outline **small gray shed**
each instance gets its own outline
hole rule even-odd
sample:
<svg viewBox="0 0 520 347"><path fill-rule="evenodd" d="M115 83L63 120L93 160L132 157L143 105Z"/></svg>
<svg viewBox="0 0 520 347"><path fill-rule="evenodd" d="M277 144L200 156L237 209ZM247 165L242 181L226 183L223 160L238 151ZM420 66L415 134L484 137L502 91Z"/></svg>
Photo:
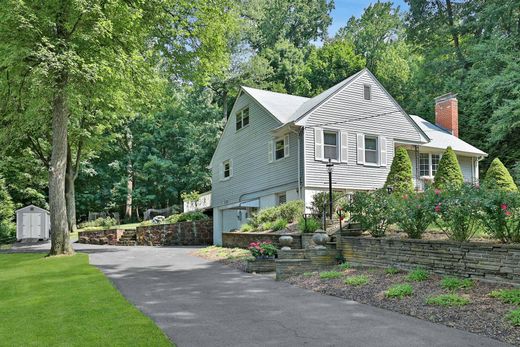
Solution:
<svg viewBox="0 0 520 347"><path fill-rule="evenodd" d="M17 229L16 234L17 240L30 239L49 239L50 229L50 213L46 210L33 205L29 205L16 211L16 219Z"/></svg>

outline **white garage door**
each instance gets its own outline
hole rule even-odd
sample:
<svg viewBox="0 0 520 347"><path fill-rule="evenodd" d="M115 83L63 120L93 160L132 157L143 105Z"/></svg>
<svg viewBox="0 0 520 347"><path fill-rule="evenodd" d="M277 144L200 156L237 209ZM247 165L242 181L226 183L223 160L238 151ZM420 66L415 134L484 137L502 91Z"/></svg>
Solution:
<svg viewBox="0 0 520 347"><path fill-rule="evenodd" d="M41 231L41 214L37 213L23 213L22 220L23 218L23 238L42 238Z"/></svg>

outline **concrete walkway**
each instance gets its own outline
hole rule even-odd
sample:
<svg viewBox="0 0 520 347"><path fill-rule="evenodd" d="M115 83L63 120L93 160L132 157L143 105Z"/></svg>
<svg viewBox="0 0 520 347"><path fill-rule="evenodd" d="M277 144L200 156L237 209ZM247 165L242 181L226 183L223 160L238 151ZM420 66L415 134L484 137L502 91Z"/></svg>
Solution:
<svg viewBox="0 0 520 347"><path fill-rule="evenodd" d="M76 245L77 250L89 253L91 263L103 271L128 300L153 319L178 346L400 346L506 346L497 341L396 313L346 300L318 294L275 281L270 276L250 275L225 266L188 255L195 249L189 248L124 247ZM33 246L32 251L43 249L46 245ZM26 246L12 251L27 250Z"/></svg>

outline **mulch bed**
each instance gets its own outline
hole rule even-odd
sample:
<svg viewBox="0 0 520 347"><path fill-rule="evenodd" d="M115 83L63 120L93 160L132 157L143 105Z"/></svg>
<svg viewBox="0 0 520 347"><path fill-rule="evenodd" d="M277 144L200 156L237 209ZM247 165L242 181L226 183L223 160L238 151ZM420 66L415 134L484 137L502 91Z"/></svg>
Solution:
<svg viewBox="0 0 520 347"><path fill-rule="evenodd" d="M340 278L325 280L320 278L318 273L314 273L291 277L287 281L294 285L320 293L348 299L408 315L422 319L494 338L511 344L520 345L520 327L514 327L504 318L510 310L518 308L514 305L506 304L488 295L492 290L513 288L506 285L475 281L472 288L458 290L454 292L471 300L466 306L452 307L442 307L425 304L427 298L434 295L450 293L450 291L443 289L440 284L442 277L431 274L429 279L421 282L411 282L406 279L407 274L403 272L393 275L385 273L384 269L366 268L356 268L343 271L344 275ZM391 286L399 283L410 283L414 289L413 295L402 299L384 297L384 292ZM345 277L355 275L367 275L370 280L368 284L361 286L351 286L344 284Z"/></svg>
<svg viewBox="0 0 520 347"><path fill-rule="evenodd" d="M249 252L242 249L236 248L227 248L211 246L195 251L190 254L196 256L206 259L218 262L228 266L232 267L241 271L246 272L247 262L246 258L251 256Z"/></svg>

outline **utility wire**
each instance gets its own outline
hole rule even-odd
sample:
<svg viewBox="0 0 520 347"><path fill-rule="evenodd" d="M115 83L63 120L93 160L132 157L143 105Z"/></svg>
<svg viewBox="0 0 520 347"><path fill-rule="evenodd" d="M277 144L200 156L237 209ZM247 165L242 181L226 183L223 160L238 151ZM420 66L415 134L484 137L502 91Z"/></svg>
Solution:
<svg viewBox="0 0 520 347"><path fill-rule="evenodd" d="M372 114L368 116L360 117L352 119L341 121L326 123L318 124L310 126L305 127L307 128L312 128L326 126L342 124L358 121L375 118L378 117L392 114L397 113L401 113L401 111L391 111L393 112L388 112L376 114Z"/></svg>

